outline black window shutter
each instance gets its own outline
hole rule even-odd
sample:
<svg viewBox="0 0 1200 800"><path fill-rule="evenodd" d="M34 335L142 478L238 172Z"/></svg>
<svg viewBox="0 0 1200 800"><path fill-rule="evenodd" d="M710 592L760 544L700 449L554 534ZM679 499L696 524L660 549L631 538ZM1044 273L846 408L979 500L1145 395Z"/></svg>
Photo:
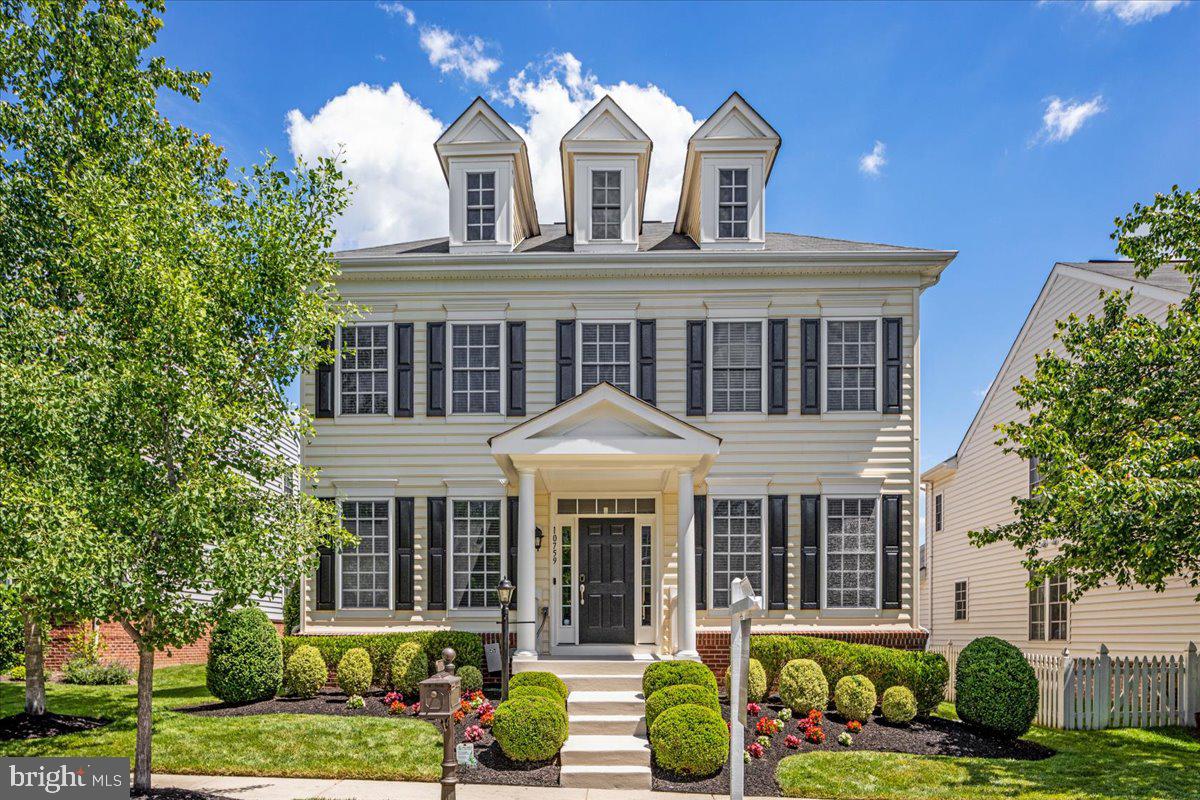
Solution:
<svg viewBox="0 0 1200 800"><path fill-rule="evenodd" d="M519 518L520 508L518 496L508 496L507 501L508 550L507 557L507 577L515 586L518 567L518 542ZM517 609L517 594L514 590L510 604L510 609Z"/></svg>
<svg viewBox="0 0 1200 800"><path fill-rule="evenodd" d="M507 373L508 395L507 416L524 416L526 412L526 322L507 322L507 348L508 368Z"/></svg>
<svg viewBox="0 0 1200 800"><path fill-rule="evenodd" d="M882 605L884 609L900 609L901 583L901 504L902 496L897 494L885 494L882 498Z"/></svg>
<svg viewBox="0 0 1200 800"><path fill-rule="evenodd" d="M820 398L820 319L802 319L801 324L801 367L802 371L801 394L801 413L805 415L820 414L821 405Z"/></svg>
<svg viewBox="0 0 1200 800"><path fill-rule="evenodd" d="M413 345L414 335L414 325L410 323L395 323L395 394L394 417L414 417L414 349Z"/></svg>
<svg viewBox="0 0 1200 800"><path fill-rule="evenodd" d="M770 319L768 323L768 413L773 415L788 414L787 384L787 319Z"/></svg>
<svg viewBox="0 0 1200 800"><path fill-rule="evenodd" d="M884 356L884 377L883 414L900 414L902 409L901 387L902 377L902 318L884 318L883 322Z"/></svg>
<svg viewBox="0 0 1200 800"><path fill-rule="evenodd" d="M820 597L821 590L820 557L821 496L817 495L803 495L801 499L801 609L817 609L821 608Z"/></svg>
<svg viewBox="0 0 1200 800"><path fill-rule="evenodd" d="M428 608L432 610L445 610L447 606L446 597L446 523L447 499L442 497L428 497L427 502L428 578Z"/></svg>
<svg viewBox="0 0 1200 800"><path fill-rule="evenodd" d="M410 610L414 608L414 571L415 553L414 549L415 501L413 497L396 497L395 502L396 592L395 597L395 609Z"/></svg>
<svg viewBox="0 0 1200 800"><path fill-rule="evenodd" d="M556 326L556 403L561 403L575 396L575 320L558 320Z"/></svg>
<svg viewBox="0 0 1200 800"><path fill-rule="evenodd" d="M446 322L428 322L427 327L427 416L445 416L446 380L445 370L446 348Z"/></svg>
<svg viewBox="0 0 1200 800"><path fill-rule="evenodd" d="M314 413L317 418L332 418L334 414L334 363L331 361L317 365L315 372L315 406ZM334 342L332 338L327 338L321 342L321 347L330 350L334 350Z"/></svg>
<svg viewBox="0 0 1200 800"><path fill-rule="evenodd" d="M318 564L316 578L316 610L335 610L335 552L332 546L318 546ZM318 498L323 502L336 503L335 498Z"/></svg>
<svg viewBox="0 0 1200 800"><path fill-rule="evenodd" d="M636 323L637 347L637 396L644 401L656 406L656 321L652 319L639 319Z"/></svg>
<svg viewBox="0 0 1200 800"><path fill-rule="evenodd" d="M768 499L768 577L767 600L769 609L784 609L788 608L787 597L787 495L770 495Z"/></svg>
<svg viewBox="0 0 1200 800"><path fill-rule="evenodd" d="M707 606L707 560L706 556L707 540L706 530L707 526L707 495L695 495L694 499L695 569L696 605L697 610L705 610Z"/></svg>
<svg viewBox="0 0 1200 800"><path fill-rule="evenodd" d="M707 411L706 382L706 322L702 320L686 322L686 344L687 416L704 416Z"/></svg>

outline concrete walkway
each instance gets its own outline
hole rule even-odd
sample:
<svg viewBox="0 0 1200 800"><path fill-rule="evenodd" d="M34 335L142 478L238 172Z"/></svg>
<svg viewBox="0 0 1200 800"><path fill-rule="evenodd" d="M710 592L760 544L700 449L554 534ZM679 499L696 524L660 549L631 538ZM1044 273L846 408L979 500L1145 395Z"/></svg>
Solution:
<svg viewBox="0 0 1200 800"><path fill-rule="evenodd" d="M191 776L156 774L153 779L154 787L161 788L172 787L220 794L238 800L305 800L312 798L335 800L440 800L439 784L385 781L215 776ZM557 788L459 784L457 791L457 800L720 800L728 795L696 794L589 788Z"/></svg>

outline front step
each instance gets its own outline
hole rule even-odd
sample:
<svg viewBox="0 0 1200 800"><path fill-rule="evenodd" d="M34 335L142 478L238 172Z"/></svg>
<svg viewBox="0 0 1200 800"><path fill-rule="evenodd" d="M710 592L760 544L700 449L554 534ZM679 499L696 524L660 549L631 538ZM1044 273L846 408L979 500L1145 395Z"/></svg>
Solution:
<svg viewBox="0 0 1200 800"><path fill-rule="evenodd" d="M580 765L572 766L562 765L560 773L560 785L565 788L594 788L648 790L652 784L650 766L586 766Z"/></svg>
<svg viewBox="0 0 1200 800"><path fill-rule="evenodd" d="M657 659L643 658L620 658L604 659L549 657L536 660L514 660L513 665L514 672L535 671L547 671L561 676L569 674L637 676L640 678L646 667Z"/></svg>
<svg viewBox="0 0 1200 800"><path fill-rule="evenodd" d="M568 715L596 715L607 714L640 716L644 714L644 700L640 692L634 691L580 691L571 693L568 697Z"/></svg>
<svg viewBox="0 0 1200 800"><path fill-rule="evenodd" d="M560 751L561 766L642 766L649 767L650 760L649 742L643 737L628 735L578 735L572 732Z"/></svg>
<svg viewBox="0 0 1200 800"><path fill-rule="evenodd" d="M564 681L570 691L640 691L642 684L641 674L633 675L605 674L606 673L592 674L561 673L557 676Z"/></svg>
<svg viewBox="0 0 1200 800"><path fill-rule="evenodd" d="M571 734L591 735L645 736L647 732L644 715L637 714L569 714L569 730Z"/></svg>

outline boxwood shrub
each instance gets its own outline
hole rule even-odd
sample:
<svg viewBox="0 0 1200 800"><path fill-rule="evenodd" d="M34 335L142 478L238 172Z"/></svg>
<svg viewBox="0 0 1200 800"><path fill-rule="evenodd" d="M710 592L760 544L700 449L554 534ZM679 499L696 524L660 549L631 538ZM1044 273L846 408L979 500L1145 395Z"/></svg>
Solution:
<svg viewBox="0 0 1200 800"><path fill-rule="evenodd" d="M246 703L274 697L281 687L283 675L283 659L280 638L274 626L263 611L255 606L235 610L227 614L213 627L210 638L206 675L207 688L214 696L227 703Z"/></svg>
<svg viewBox="0 0 1200 800"><path fill-rule="evenodd" d="M814 709L824 711L827 707L830 693L828 682L821 668L816 662L809 659L795 659L786 664L780 677L780 700L797 715L805 715Z"/></svg>
<svg viewBox="0 0 1200 800"><path fill-rule="evenodd" d="M843 676L837 683L834 692L834 703L839 714L848 720L856 720L860 722L868 721L877 704L878 698L875 687L869 679L862 675Z"/></svg>
<svg viewBox="0 0 1200 800"><path fill-rule="evenodd" d="M916 701L912 692L904 686L893 686L884 691L881 701L881 710L886 721L895 724L907 724L916 716Z"/></svg>
<svg viewBox="0 0 1200 800"><path fill-rule="evenodd" d="M657 691L670 685L689 684L710 687L715 695L718 690L716 677L709 668L701 663L687 660L656 661L647 667L643 674L643 697L648 698Z"/></svg>
<svg viewBox="0 0 1200 800"><path fill-rule="evenodd" d="M469 664L466 664L456 669L456 675L460 678L462 691L476 691L482 689L483 683L483 677L481 671L475 666Z"/></svg>
<svg viewBox="0 0 1200 800"><path fill-rule="evenodd" d="M509 699L526 698L544 698L560 705L566 708L566 700L554 689L546 686L530 685L520 685L513 687L510 682L509 695Z"/></svg>
<svg viewBox="0 0 1200 800"><path fill-rule="evenodd" d="M397 647L393 654L388 684L397 691L406 695L418 693L420 682L429 676L429 664L428 657L419 642L407 642Z"/></svg>
<svg viewBox="0 0 1200 800"><path fill-rule="evenodd" d="M510 698L496 709L491 731L504 754L514 761L544 761L553 758L561 748L568 735L568 722L566 712L560 703L548 698L530 697Z"/></svg>
<svg viewBox="0 0 1200 800"><path fill-rule="evenodd" d="M373 671L370 659L366 651L360 648L354 648L347 651L340 660L337 667L337 680L339 686L346 695L363 695L368 691L372 683Z"/></svg>
<svg viewBox="0 0 1200 800"><path fill-rule="evenodd" d="M426 635L423 643L431 668L442 658L442 651L447 647L454 649L456 654L455 663L456 667L470 665L482 670L484 663L484 652L482 638L479 634L464 631L440 630Z"/></svg>
<svg viewBox="0 0 1200 800"><path fill-rule="evenodd" d="M697 705L707 707L720 712L720 703L716 694L707 687L690 684L677 684L662 688L645 700L645 715L647 728L651 728L658 716L668 709L681 705Z"/></svg>
<svg viewBox="0 0 1200 800"><path fill-rule="evenodd" d="M782 635L756 635L751 637L750 650L751 658L756 659L761 663L766 674L768 692L776 688L783 669L787 662L794 659L793 646L790 641L793 637Z"/></svg>
<svg viewBox="0 0 1200 800"><path fill-rule="evenodd" d="M381 685L387 685L391 682L390 670L394 652L401 645L408 642L418 642L424 650L431 668L441 656L441 651L448 645L456 650L456 665L460 667L467 664L483 669L483 646L480 634L460 631L416 631L402 633L286 636L283 641L285 658L289 657L300 645L311 645L317 648L329 669L334 670L344 654L350 649L361 648L368 653L376 680Z"/></svg>
<svg viewBox="0 0 1200 800"><path fill-rule="evenodd" d="M565 683L556 675L550 672L538 671L527 671L518 673L510 677L509 682L510 696L512 689L527 686L536 686L546 688L555 692L565 701L569 692Z"/></svg>
<svg viewBox="0 0 1200 800"><path fill-rule="evenodd" d="M301 698L310 698L315 696L328 682L328 669L318 650L313 646L305 645L296 649L286 661L283 684L288 695Z"/></svg>
<svg viewBox="0 0 1200 800"><path fill-rule="evenodd" d="M748 701L760 702L767 696L767 679L764 667L757 659L750 658L747 676L747 692L745 696ZM728 667L725 672L723 681L727 693L731 698L732 694L730 683L732 672L732 667Z"/></svg>
<svg viewBox="0 0 1200 800"><path fill-rule="evenodd" d="M1019 649L1006 641L993 637L982 637L971 642L960 653L957 666L955 688L957 713L964 722L1002 737L1017 739L1028 731L1038 710L1039 692L1036 675Z"/></svg>
<svg viewBox="0 0 1200 800"><path fill-rule="evenodd" d="M669 708L659 715L650 729L650 739L655 759L660 767L673 774L700 778L713 775L728 761L729 731L720 713L706 706L687 704Z"/></svg>

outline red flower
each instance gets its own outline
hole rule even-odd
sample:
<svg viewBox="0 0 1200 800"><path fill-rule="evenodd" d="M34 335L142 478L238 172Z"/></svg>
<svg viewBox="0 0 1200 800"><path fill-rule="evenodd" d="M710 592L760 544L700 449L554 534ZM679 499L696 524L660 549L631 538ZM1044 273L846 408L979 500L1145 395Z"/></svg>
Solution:
<svg viewBox="0 0 1200 800"><path fill-rule="evenodd" d="M400 694L394 691L390 691L385 696L383 702L390 707L393 704L402 700L402 698Z"/></svg>
<svg viewBox="0 0 1200 800"><path fill-rule="evenodd" d="M764 754L764 749L762 745L756 742L747 745L746 749L754 759L762 758Z"/></svg>
<svg viewBox="0 0 1200 800"><path fill-rule="evenodd" d="M760 717L755 728L759 734L772 735L782 729L782 723L780 720L767 717Z"/></svg>
<svg viewBox="0 0 1200 800"><path fill-rule="evenodd" d="M852 733L856 733L861 732L862 728L862 723L857 720L851 720L847 725L847 731Z"/></svg>
<svg viewBox="0 0 1200 800"><path fill-rule="evenodd" d="M397 700L395 700L389 704L389 713L395 715L403 713L406 708L405 704Z"/></svg>
<svg viewBox="0 0 1200 800"><path fill-rule="evenodd" d="M816 744L820 744L824 742L826 737L824 729L818 726L811 726L806 733L805 738L810 742Z"/></svg>
<svg viewBox="0 0 1200 800"><path fill-rule="evenodd" d="M494 712L489 712L487 713L480 713L480 723L484 726L491 726L494 718Z"/></svg>
<svg viewBox="0 0 1200 800"><path fill-rule="evenodd" d="M421 709L421 704L418 700L418 702L413 703L410 707L411 712L415 715L419 714Z"/></svg>
<svg viewBox="0 0 1200 800"><path fill-rule="evenodd" d="M747 713L754 716L758 716L761 712L761 706L757 703L751 702L747 704Z"/></svg>
<svg viewBox="0 0 1200 800"><path fill-rule="evenodd" d="M813 722L818 723L822 720L823 716L822 712L817 709L812 709L806 717Z"/></svg>
<svg viewBox="0 0 1200 800"><path fill-rule="evenodd" d="M452 716L453 720L457 723L462 721L465 717L465 713L462 709L458 709L453 712Z"/></svg>
<svg viewBox="0 0 1200 800"><path fill-rule="evenodd" d="M789 748L794 749L798 748L801 743L801 739L795 735L788 735L784 741L784 745Z"/></svg>

